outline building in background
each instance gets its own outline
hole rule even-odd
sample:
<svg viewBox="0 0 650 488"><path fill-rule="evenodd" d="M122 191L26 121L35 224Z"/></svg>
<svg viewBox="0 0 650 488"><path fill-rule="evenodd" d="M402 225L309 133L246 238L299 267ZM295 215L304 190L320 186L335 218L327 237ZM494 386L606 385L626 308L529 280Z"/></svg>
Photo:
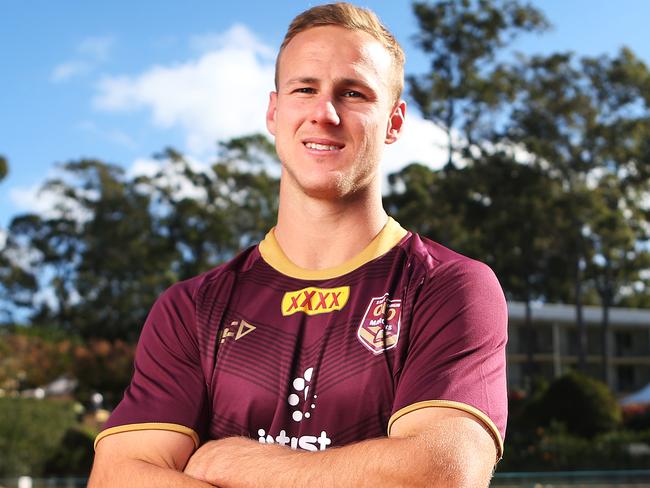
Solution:
<svg viewBox="0 0 650 488"><path fill-rule="evenodd" d="M548 304L534 305L532 309L532 326L529 331L525 326L525 304L520 302L509 302L509 342L507 348L507 357L509 372L509 389L527 389L528 371L550 380L559 376L578 365L578 330L575 320L575 309L574 305ZM622 308L611 308L608 338L610 358L607 379L608 387L620 397L638 390L650 383L650 310ZM603 362L602 308L594 306L583 306L583 315L588 335L588 344L586 362L586 373L601 380L605 378Z"/></svg>

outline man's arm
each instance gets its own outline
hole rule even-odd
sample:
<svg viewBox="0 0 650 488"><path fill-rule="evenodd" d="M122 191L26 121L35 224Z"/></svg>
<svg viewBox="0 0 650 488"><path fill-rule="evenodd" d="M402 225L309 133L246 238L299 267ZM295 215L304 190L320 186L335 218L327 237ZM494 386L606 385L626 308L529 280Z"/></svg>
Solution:
<svg viewBox="0 0 650 488"><path fill-rule="evenodd" d="M317 486L346 487L429 487L480 488L488 486L497 453L494 440L483 425L473 415L454 409L437 407L422 409L406 414L394 423L390 437L365 441L339 448L316 452L300 452L276 445L264 445L252 440L241 438L231 438L205 443L190 459L184 471L191 476L209 482L222 488L292 487Z"/></svg>
<svg viewBox="0 0 650 488"><path fill-rule="evenodd" d="M154 488L210 488L212 485L188 476L182 472L194 449L194 441L188 436L177 432L158 430L143 430L110 435L100 440L96 448L94 464L88 485L89 488L145 488L149 487Z"/></svg>

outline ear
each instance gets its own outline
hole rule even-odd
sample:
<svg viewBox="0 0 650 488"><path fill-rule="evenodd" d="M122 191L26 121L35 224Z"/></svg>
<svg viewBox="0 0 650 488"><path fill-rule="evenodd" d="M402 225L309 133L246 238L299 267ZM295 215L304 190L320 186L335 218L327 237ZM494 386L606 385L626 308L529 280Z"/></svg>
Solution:
<svg viewBox="0 0 650 488"><path fill-rule="evenodd" d="M405 118L406 106L406 102L403 100L399 100L394 106L389 119L386 132L385 143L387 144L391 144L397 141L401 135Z"/></svg>
<svg viewBox="0 0 650 488"><path fill-rule="evenodd" d="M270 92L268 106L266 114L266 123L268 131L274 136L277 135L275 131L276 127L275 120L276 116L277 96L277 92L273 91L274 92Z"/></svg>

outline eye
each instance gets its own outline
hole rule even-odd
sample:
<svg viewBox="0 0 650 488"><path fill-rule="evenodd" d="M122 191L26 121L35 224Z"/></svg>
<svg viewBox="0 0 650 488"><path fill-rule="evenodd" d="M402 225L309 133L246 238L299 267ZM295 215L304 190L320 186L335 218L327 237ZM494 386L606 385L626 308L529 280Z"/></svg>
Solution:
<svg viewBox="0 0 650 488"><path fill-rule="evenodd" d="M343 97L352 98L365 98L365 95L364 95L360 92L353 90L348 90L344 92L343 93Z"/></svg>
<svg viewBox="0 0 650 488"><path fill-rule="evenodd" d="M315 93L315 89L311 87L301 87L293 90L293 93L307 94L311 94Z"/></svg>

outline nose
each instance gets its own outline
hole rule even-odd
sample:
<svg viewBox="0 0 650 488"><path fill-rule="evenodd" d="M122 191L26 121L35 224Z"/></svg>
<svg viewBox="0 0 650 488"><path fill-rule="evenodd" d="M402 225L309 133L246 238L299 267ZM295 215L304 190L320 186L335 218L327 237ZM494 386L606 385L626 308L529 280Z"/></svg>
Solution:
<svg viewBox="0 0 650 488"><path fill-rule="evenodd" d="M340 125L340 118L335 105L331 97L327 96L317 98L312 119L313 124L323 124Z"/></svg>

